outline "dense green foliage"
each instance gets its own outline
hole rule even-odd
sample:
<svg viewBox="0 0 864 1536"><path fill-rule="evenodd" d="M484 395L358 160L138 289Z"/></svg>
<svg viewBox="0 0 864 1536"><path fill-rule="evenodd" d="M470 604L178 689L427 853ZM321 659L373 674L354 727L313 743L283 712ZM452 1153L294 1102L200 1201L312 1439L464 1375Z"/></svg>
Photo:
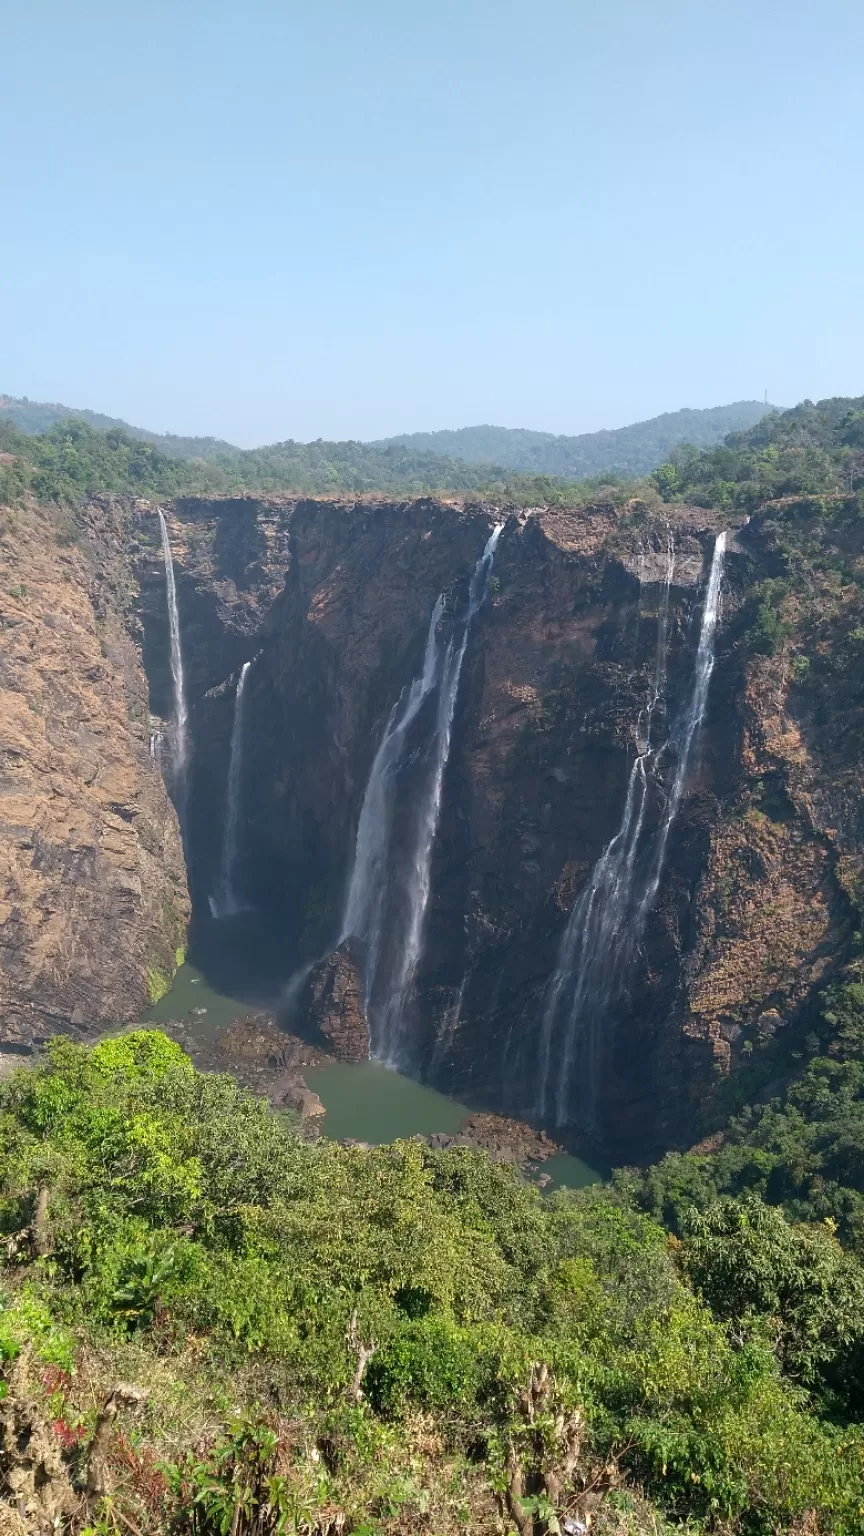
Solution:
<svg viewBox="0 0 864 1536"><path fill-rule="evenodd" d="M109 492L166 497L180 495L384 493L404 497L432 491L478 492L512 504L569 503L590 499L602 487L593 482L580 486L546 477L527 477L398 448L378 448L358 442L300 444L288 442L250 451L213 452L206 460L175 458L154 443L135 439L119 428L100 433L78 418L61 419L42 435L26 435L0 417L0 504L16 505L28 491L42 502L74 503L86 495Z"/></svg>
<svg viewBox="0 0 864 1536"><path fill-rule="evenodd" d="M74 1447L92 1433L95 1360L133 1368L152 1393L145 1424L124 1442L121 1514L138 1530L228 1531L240 1498L252 1522L235 1529L324 1531L323 1510L342 1509L343 1530L496 1529L496 1504L542 1531L557 1529L556 1512L614 1511L639 1488L653 1501L654 1521L768 1534L805 1517L824 1533L861 1533L864 1435L852 1422L861 1406L850 1385L861 1338L862 1271L825 1229L799 1232L755 1201L708 1209L678 1241L608 1190L564 1192L546 1200L515 1173L466 1148L437 1153L411 1141L371 1150L302 1141L265 1105L224 1077L202 1076L164 1035L139 1031L88 1050L57 1039L43 1064L15 1074L0 1095L0 1223L6 1246L0 1340L8 1377L25 1344L42 1363L45 1406ZM428 1445L409 1478L403 1460L413 1435ZM206 1426L191 1421L206 1401ZM166 1467L154 1481L155 1453Z"/></svg>
<svg viewBox="0 0 864 1536"><path fill-rule="evenodd" d="M24 398L0 396L0 423L11 425L24 434L44 434L58 423L72 419L83 420L89 427L98 432L120 431L130 438L150 443L169 457L184 459L207 459L217 454L239 452L231 443L211 437L186 437L168 433L161 434L133 426L119 418L114 418L86 409L75 409L56 403L37 402Z"/></svg>
<svg viewBox="0 0 864 1536"><path fill-rule="evenodd" d="M0 421L0 502L15 505L27 491L43 503L58 502L75 503L88 494L111 492L169 496L196 488L199 477L194 466L167 457L150 444L134 440L118 429L98 433L81 421L74 419L58 422L46 435L26 436L9 424Z"/></svg>
<svg viewBox="0 0 864 1536"><path fill-rule="evenodd" d="M475 464L494 464L526 474L580 481L606 475L643 476L662 463L677 444L688 443L699 449L718 444L727 434L752 426L771 408L756 401L742 401L730 405L700 410L683 409L618 429L568 436L536 431L485 426L402 435L386 439L372 446L434 454Z"/></svg>
<svg viewBox="0 0 864 1536"><path fill-rule="evenodd" d="M657 485L667 500L686 500L699 505L735 508L750 512L769 499L851 493L864 486L864 397L830 399L814 404L808 400L790 410L772 413L748 430L729 434L722 446L700 452L690 447L679 448L655 474Z"/></svg>
<svg viewBox="0 0 864 1536"><path fill-rule="evenodd" d="M374 449L359 443L278 444L258 450L214 454L206 460L183 460L170 456L152 443L137 440L118 428L99 433L79 419L60 420L45 434L29 436L0 421L0 501L15 504L28 489L41 501L74 502L89 493L118 492L169 497L177 494L312 493L383 491L406 495L436 489L467 490L484 488L490 481L490 471L450 463L435 456Z"/></svg>
<svg viewBox="0 0 864 1536"><path fill-rule="evenodd" d="M854 982L834 985L825 996L820 1015L806 1022L807 1034L771 1044L762 1074L786 1067L790 1075L780 1078L781 1089L765 1103L750 1104L725 1128L722 1145L710 1155L674 1153L641 1174L630 1171L619 1176L619 1187L675 1230L681 1230L692 1206L703 1207L718 1195L751 1192L784 1208L791 1219L812 1222L831 1221L847 1244L864 1260L864 983ZM758 1089L758 1079L742 1085L742 1091Z"/></svg>
<svg viewBox="0 0 864 1536"><path fill-rule="evenodd" d="M287 455L293 473L305 466L314 470L321 459L336 466L350 458L372 466L397 460L423 467L424 483L455 487L460 482L437 478L429 457L482 466L487 479L492 466L526 475L580 480L609 475L645 475L665 459L674 446L686 441L699 449L717 444L727 434L757 423L769 408L755 401L746 401L704 410L681 410L619 429L569 436L525 430L481 426L449 431L406 434L366 444L281 444L255 451L270 460ZM186 437L152 432L95 412L0 395L0 422L9 422L24 434L43 434L65 419L78 418L100 433L118 429L128 437L153 444L161 452L173 458L223 461L244 452L230 443L209 437ZM317 455L311 451L308 462L303 450L323 450ZM277 461L277 473L285 467Z"/></svg>

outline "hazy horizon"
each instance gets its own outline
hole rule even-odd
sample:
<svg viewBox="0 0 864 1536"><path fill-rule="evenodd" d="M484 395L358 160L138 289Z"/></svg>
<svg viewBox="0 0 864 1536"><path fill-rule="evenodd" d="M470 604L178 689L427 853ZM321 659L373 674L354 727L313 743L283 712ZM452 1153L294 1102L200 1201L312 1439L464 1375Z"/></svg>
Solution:
<svg viewBox="0 0 864 1536"><path fill-rule="evenodd" d="M9 145L0 174L7 237L0 252L4 315L0 384L16 395L96 410L157 432L221 437L240 446L318 438L366 440L485 424L572 435L634 424L668 412L751 399L787 402L862 392L864 215L855 196L864 157L864 103L856 74L864 38L864 9L845 0L758 10L738 0L707 8L691 0L610 0L603 10L570 0L370 0L362 9L346 0L153 1L145 15L101 0L35 0L4 15L0 118Z"/></svg>
<svg viewBox="0 0 864 1536"><path fill-rule="evenodd" d="M587 429L577 429L571 433L551 433L544 427L521 422L510 425L500 422L462 422L456 425L428 428L418 427L399 432L381 434L377 439L359 438L327 439L320 433L307 439L292 439L297 442L332 441L359 441L369 443L384 442L404 436L424 436L436 433L462 432L485 428L495 430L520 431L557 436L588 436L602 431L614 432L668 415L675 415L682 411L716 410L750 401L717 401L708 406L681 406L633 421L621 421L612 426ZM77 411L93 413L125 421L128 426L156 433L181 437L198 436L206 438L221 438L221 434L207 431L191 433L185 433L172 426L155 426L149 421L130 421L108 406L89 404L79 401L38 399L32 396L0 390L0 399L26 400L33 405L58 406ZM284 439L241 444L231 438L224 438L234 447L252 448L270 446L272 442L290 440ZM785 405L777 406L776 402L768 402L765 409L787 409Z"/></svg>

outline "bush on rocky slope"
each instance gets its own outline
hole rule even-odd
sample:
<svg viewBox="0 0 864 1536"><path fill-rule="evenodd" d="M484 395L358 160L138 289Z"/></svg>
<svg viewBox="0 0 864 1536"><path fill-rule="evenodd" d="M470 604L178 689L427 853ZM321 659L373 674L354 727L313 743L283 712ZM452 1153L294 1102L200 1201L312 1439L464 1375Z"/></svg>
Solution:
<svg viewBox="0 0 864 1536"><path fill-rule="evenodd" d="M148 1532L407 1532L580 1530L705 1529L766 1533L787 1528L861 1533L864 1442L860 1429L820 1418L821 1394L766 1321L775 1293L753 1295L739 1273L755 1260L748 1249L728 1280L717 1218L678 1246L656 1223L602 1189L544 1199L513 1173L464 1148L440 1154L412 1141L372 1150L301 1141L283 1119L224 1077L202 1076L164 1035L141 1031L86 1049L57 1039L40 1065L17 1073L3 1089L0 1223L6 1239L0 1341L7 1379L0 1414L0 1471L7 1503L29 1508L29 1528ZM833 1317L814 1326L835 1367L856 1341ZM797 1243L778 1214L768 1234L775 1248Z"/></svg>

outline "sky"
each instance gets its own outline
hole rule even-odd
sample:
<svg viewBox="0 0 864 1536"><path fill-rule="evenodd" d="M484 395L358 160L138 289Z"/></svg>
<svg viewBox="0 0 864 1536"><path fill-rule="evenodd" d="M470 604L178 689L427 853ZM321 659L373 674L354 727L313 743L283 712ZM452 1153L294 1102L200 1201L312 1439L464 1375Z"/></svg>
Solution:
<svg viewBox="0 0 864 1536"><path fill-rule="evenodd" d="M571 433L621 425L669 410L763 396L779 404L864 391L864 7L859 0L411 0L21 0L0 0L0 392L97 409L158 431L216 435L245 446L291 438L368 438L484 422Z"/></svg>

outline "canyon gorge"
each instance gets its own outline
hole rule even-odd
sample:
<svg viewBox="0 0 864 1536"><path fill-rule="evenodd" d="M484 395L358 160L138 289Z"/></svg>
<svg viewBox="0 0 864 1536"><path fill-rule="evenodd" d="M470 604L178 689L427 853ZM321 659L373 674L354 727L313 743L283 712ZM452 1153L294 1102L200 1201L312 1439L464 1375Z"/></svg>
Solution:
<svg viewBox="0 0 864 1536"><path fill-rule="evenodd" d="M523 508L435 498L182 497L161 502L99 495L73 514L28 507L8 515L3 537L2 627L2 1042L22 1049L58 1030L85 1037L134 1019L167 988L185 945L210 954L233 922L264 922L279 948L278 1010L288 1024L349 1061L372 1054L474 1106L525 1119L611 1161L642 1161L698 1140L758 1039L787 1029L850 956L862 835L852 769L839 749L844 705L828 733L788 655L752 643L753 593L778 573L777 518L769 508L746 519L682 502Z"/></svg>

